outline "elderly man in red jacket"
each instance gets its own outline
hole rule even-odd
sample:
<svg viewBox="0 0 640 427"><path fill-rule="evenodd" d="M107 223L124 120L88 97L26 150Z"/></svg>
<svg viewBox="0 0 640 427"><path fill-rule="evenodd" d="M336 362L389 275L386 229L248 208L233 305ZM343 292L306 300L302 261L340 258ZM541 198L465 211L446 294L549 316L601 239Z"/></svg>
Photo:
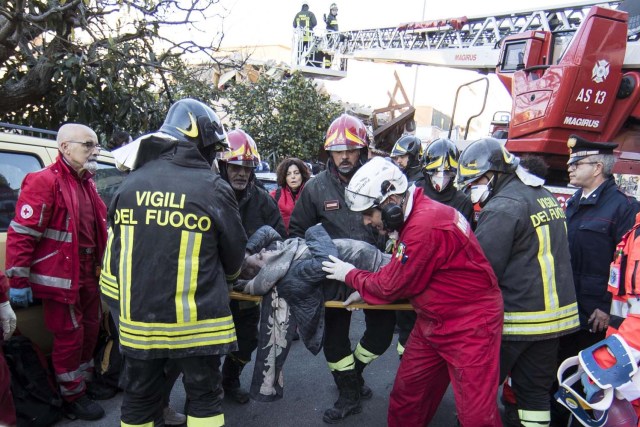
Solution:
<svg viewBox="0 0 640 427"><path fill-rule="evenodd" d="M351 210L362 212L364 223L374 227L382 234L390 233L395 242L391 262L376 272L363 271L330 255L332 262L325 260L323 270L329 273L327 278L339 280L356 289L368 304L382 304L408 298L419 316L409 337L391 394L388 416L388 426L428 426L450 382L453 386L458 418L462 426L502 426L496 400L499 371L499 354L503 317L503 304L496 277L466 219L454 209L423 196L422 188L408 187L406 178L398 167L381 158L374 158L358 170L347 187L345 198Z"/></svg>
<svg viewBox="0 0 640 427"><path fill-rule="evenodd" d="M87 126L71 123L60 127L57 137L59 153L57 161L44 169L27 175L22 184L16 208L16 214L8 229L7 240L6 273L10 281L10 300L13 305L26 307L33 297L42 298L45 326L54 336L52 354L54 371L69 414L79 419L94 420L104 416L104 410L86 395L86 381L90 379L93 371L92 355L98 338L101 309L97 270L106 245L106 206L100 198L92 178L97 169L97 157L101 149L95 132Z"/></svg>

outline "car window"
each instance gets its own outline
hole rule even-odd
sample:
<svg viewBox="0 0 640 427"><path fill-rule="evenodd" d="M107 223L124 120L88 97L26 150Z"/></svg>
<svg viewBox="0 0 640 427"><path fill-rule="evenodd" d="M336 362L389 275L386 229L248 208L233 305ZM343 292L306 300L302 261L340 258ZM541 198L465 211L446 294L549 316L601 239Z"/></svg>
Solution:
<svg viewBox="0 0 640 427"><path fill-rule="evenodd" d="M9 225L15 214L15 208L20 189L21 184L26 174L42 169L43 165L38 157L33 155L20 153L0 152L0 231L4 232L7 231Z"/></svg>
<svg viewBox="0 0 640 427"><path fill-rule="evenodd" d="M112 199L120 184L126 176L126 174L120 171L112 164L102 163L98 162L98 169L94 177L97 189L106 206L109 207Z"/></svg>

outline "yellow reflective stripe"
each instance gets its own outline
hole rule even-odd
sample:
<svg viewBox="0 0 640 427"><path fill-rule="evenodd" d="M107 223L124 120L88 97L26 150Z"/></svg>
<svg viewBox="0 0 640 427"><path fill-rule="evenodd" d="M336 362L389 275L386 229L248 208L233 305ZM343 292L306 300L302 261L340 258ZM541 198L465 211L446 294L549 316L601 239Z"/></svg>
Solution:
<svg viewBox="0 0 640 427"><path fill-rule="evenodd" d="M545 324L538 323L516 324L505 322L503 326L503 335L540 335L556 333L576 329L579 325L578 317L576 313L567 318L557 319L554 321L548 322Z"/></svg>
<svg viewBox="0 0 640 427"><path fill-rule="evenodd" d="M230 283L235 281L239 276L241 272L241 268L239 268L235 273L231 274L226 274L225 277L226 281Z"/></svg>
<svg viewBox="0 0 640 427"><path fill-rule="evenodd" d="M350 370L355 368L355 362L353 354L350 354L338 362L332 363L328 362L328 365L331 371L343 371Z"/></svg>
<svg viewBox="0 0 640 427"><path fill-rule="evenodd" d="M214 416L201 418L197 418L192 416L187 416L187 427L221 427L225 425L224 418L224 414L219 414Z"/></svg>
<svg viewBox="0 0 640 427"><path fill-rule="evenodd" d="M451 167L457 169L458 167L458 161L453 156L449 156L449 162Z"/></svg>
<svg viewBox="0 0 640 427"><path fill-rule="evenodd" d="M119 287L116 278L111 271L111 247L114 237L113 230L109 227L107 243L103 257L100 279L100 287L102 294L110 298L117 300L119 299Z"/></svg>
<svg viewBox="0 0 640 427"><path fill-rule="evenodd" d="M356 135L349 131L349 129L344 129L345 138L349 141L353 142L357 145L364 146L364 144L360 138Z"/></svg>
<svg viewBox="0 0 640 427"><path fill-rule="evenodd" d="M197 321L197 307L195 301L195 293L197 288L197 284L199 267L199 256L202 238L202 234L182 231L180 243L175 299L176 313L176 319L178 323L191 323Z"/></svg>
<svg viewBox="0 0 640 427"><path fill-rule="evenodd" d="M368 364L380 356L367 350L359 343L358 343L355 350L354 351L354 357L362 362L366 364Z"/></svg>
<svg viewBox="0 0 640 427"><path fill-rule="evenodd" d="M428 170L437 168L438 167L442 165L444 161L444 157L442 156L439 157L433 161L427 164L424 168Z"/></svg>
<svg viewBox="0 0 640 427"><path fill-rule="evenodd" d="M515 157L512 153L508 152L504 146L502 148L503 158L506 164L512 164L514 161Z"/></svg>
<svg viewBox="0 0 640 427"><path fill-rule="evenodd" d="M404 352L405 349L399 341L398 340L396 349L399 356L402 356Z"/></svg>
<svg viewBox="0 0 640 427"><path fill-rule="evenodd" d="M540 411L524 410L518 409L518 414L521 424L526 427L535 427L548 426L550 423L550 411Z"/></svg>
<svg viewBox="0 0 640 427"><path fill-rule="evenodd" d="M393 153L393 152L406 153L407 151L405 148L396 143L392 150L392 155ZM399 155L401 154L395 154L395 156Z"/></svg>
<svg viewBox="0 0 640 427"><path fill-rule="evenodd" d="M463 178L469 176L474 175L480 172L480 169L474 168L468 168L461 164L459 166L458 172Z"/></svg>
<svg viewBox="0 0 640 427"><path fill-rule="evenodd" d="M134 227L127 225L120 225L120 248L119 271L119 282L121 287L120 292L120 308L121 318L130 318L131 278L132 254L134 233Z"/></svg>
<svg viewBox="0 0 640 427"><path fill-rule="evenodd" d="M105 250L102 261L101 272L106 272L110 275L112 275L110 266L111 256L111 247L113 240L114 236L112 228L108 228L108 235L107 242Z"/></svg>
<svg viewBox="0 0 640 427"><path fill-rule="evenodd" d="M126 423L123 421L121 421L121 427L154 427L154 421L146 422L148 423L138 424L130 424Z"/></svg>
<svg viewBox="0 0 640 427"><path fill-rule="evenodd" d="M326 140L325 141L325 147L331 143L336 139L338 135L338 131L337 130L332 134L327 136Z"/></svg>
<svg viewBox="0 0 640 427"><path fill-rule="evenodd" d="M123 318L120 319L120 343L127 347L145 350L163 348L175 349L180 348L189 348L197 346L219 345L234 342L236 337L232 316L228 316L220 318L198 321L190 323L145 323Z"/></svg>
<svg viewBox="0 0 640 427"><path fill-rule="evenodd" d="M199 133L196 120L194 116L191 112L188 113L190 120L190 129L188 130L182 129L176 126L176 129L180 131L187 136L193 138L197 138Z"/></svg>
<svg viewBox="0 0 640 427"><path fill-rule="evenodd" d="M543 288L545 307L548 310L552 310L558 307L559 303L556 286L555 273L555 261L551 249L550 226L547 224L536 228L536 232L538 239L538 243L539 247L537 256L541 271L541 276Z"/></svg>
<svg viewBox="0 0 640 427"><path fill-rule="evenodd" d="M533 322L538 323L548 322L575 315L577 315L577 302L556 309L532 312L504 312L504 320L513 323L529 323Z"/></svg>
<svg viewBox="0 0 640 427"><path fill-rule="evenodd" d="M113 284L106 278L103 273L100 278L100 289L102 294L112 299L119 299L118 288L113 286Z"/></svg>

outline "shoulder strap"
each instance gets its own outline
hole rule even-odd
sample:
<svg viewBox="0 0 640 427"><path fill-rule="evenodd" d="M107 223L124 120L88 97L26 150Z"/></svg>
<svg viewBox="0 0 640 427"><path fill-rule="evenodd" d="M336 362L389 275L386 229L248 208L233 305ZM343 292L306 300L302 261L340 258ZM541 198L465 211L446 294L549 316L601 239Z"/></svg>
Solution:
<svg viewBox="0 0 640 427"><path fill-rule="evenodd" d="M278 202L281 196L281 193L282 189L280 186L278 189L277 187L275 194L275 198L276 202Z"/></svg>

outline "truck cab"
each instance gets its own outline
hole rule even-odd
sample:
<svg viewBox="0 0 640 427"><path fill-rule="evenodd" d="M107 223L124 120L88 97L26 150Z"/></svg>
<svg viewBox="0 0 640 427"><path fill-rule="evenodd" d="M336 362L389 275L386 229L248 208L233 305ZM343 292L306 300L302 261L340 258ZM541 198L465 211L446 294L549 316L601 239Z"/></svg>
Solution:
<svg viewBox="0 0 640 427"><path fill-rule="evenodd" d="M557 33L541 30L529 31L506 37L503 41L496 73L513 98L511 118L506 146L510 151L519 155L526 153L541 155L550 166L549 184L563 186L567 184L566 163L568 157L567 140L572 133L591 140L616 142L620 145L616 153L618 160L613 171L619 175L640 175L640 144L635 137L640 130L636 122L640 117L640 74L635 69L626 69L628 14L623 11L595 6L591 8L578 29Z"/></svg>

